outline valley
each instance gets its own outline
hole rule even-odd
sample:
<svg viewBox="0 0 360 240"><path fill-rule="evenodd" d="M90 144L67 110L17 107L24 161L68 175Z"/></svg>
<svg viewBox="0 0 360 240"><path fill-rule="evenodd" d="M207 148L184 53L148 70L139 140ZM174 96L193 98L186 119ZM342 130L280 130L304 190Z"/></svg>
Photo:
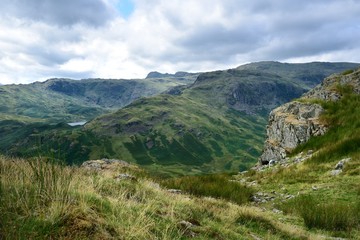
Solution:
<svg viewBox="0 0 360 240"><path fill-rule="evenodd" d="M78 104L85 101L87 109L80 107L73 113L63 112L63 119L90 120L83 126L72 128L59 123L47 123L60 118L59 112L57 117L40 118L46 123L32 123L36 114L29 116L28 123L19 123L10 118L8 122L3 122L3 129L11 129L11 132L0 139L2 151L10 155L31 156L38 154L49 156L55 155L70 164L78 164L89 159L111 158L122 159L139 164L155 174L171 176L220 172L224 171L233 172L246 170L255 164L262 151L268 114L273 108L300 96L306 91L322 81L324 77L336 72L341 72L359 65L348 63L322 63L292 64L273 62L260 62L240 66L234 69L204 73L197 75L190 74L191 79L197 78L193 83L180 85L181 80L177 80L177 86L162 88L164 93L147 98L145 93L151 94L153 90L144 91L144 98L136 99L129 96L138 96L142 92L133 87L129 90L113 93L109 97L105 97L115 80L102 87L100 101L95 101L96 90L84 90L81 82L48 80L44 85L64 97L76 100ZM158 73L152 73L143 81L154 88L154 83L149 81L161 81L157 77L164 77ZM85 85L96 86L98 90L101 85L100 80L86 80ZM170 77L166 74L164 79L184 78L183 73ZM35 113L40 114L42 110L38 109ZM29 110L24 111L20 114L27 114ZM7 114L16 114L9 110ZM20 124L21 128L16 127Z"/></svg>
<svg viewBox="0 0 360 240"><path fill-rule="evenodd" d="M360 239L360 187L359 117L360 111L360 69L332 75L301 97L277 107L270 113L264 153L256 165L247 170L234 173L205 174L194 176L166 177L157 175L142 166L121 160L111 159L86 160L79 166L69 166L54 158L41 156L23 159L0 156L0 224L0 238L31 238L82 239L86 238L105 239L317 239ZM317 122L321 128L321 134L309 131L305 141L284 141L290 136L304 136L303 129ZM92 134L101 134L97 132L109 123L89 131L87 139L97 140ZM125 130L132 134L145 130L136 124ZM112 121L113 114L97 117L97 121ZM120 109L116 114L119 119L126 118ZM281 126L282 131L272 131L273 126ZM284 142L293 144L292 148L285 147ZM320 114L311 109L323 108ZM206 113L214 114L210 108L206 108ZM134 101L135 106L145 99ZM170 99L170 110L175 107ZM73 134L80 130L85 134L80 126ZM165 99L155 97L159 102ZM291 134L286 132L292 128Z"/></svg>

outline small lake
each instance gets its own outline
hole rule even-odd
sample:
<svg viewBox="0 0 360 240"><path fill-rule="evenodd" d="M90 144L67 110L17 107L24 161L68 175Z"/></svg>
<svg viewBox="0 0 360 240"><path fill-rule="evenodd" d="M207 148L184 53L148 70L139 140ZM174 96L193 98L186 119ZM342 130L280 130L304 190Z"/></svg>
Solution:
<svg viewBox="0 0 360 240"><path fill-rule="evenodd" d="M86 124L88 122L84 121L79 121L81 122L77 122L67 123L67 124L73 127L76 126L81 126Z"/></svg>

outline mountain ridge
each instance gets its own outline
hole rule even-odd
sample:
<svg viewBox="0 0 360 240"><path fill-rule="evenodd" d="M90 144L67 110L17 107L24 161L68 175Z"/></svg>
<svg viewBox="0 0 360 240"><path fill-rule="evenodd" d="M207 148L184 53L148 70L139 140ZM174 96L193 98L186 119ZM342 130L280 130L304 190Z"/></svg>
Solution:
<svg viewBox="0 0 360 240"><path fill-rule="evenodd" d="M274 107L300 96L309 87L304 87L306 81L302 79L307 73L311 74L313 81L320 82L322 74L341 69L346 70L357 64L341 64L332 71L330 67L338 65L326 63L324 69L319 68L322 63L317 63L305 72L296 68L297 64L291 65L270 62L270 65L284 66L286 71L270 73L268 69L264 72L247 69L243 70L231 69L200 74L194 83L190 85L173 89L163 94L138 100L118 111L98 117L88 123L83 127L71 129L49 130L36 133L22 139L18 144L8 148L12 153L31 154L27 149L36 149L40 150L60 148L64 150L64 158L74 164L89 159L114 158L123 159L143 165L153 172L175 175L192 174L199 174L203 172L236 171L248 169L256 162L262 151L268 112ZM38 138L42 138L45 146L34 146L33 141ZM314 78L312 72L318 70L319 78ZM259 63L263 66L269 63Z"/></svg>
<svg viewBox="0 0 360 240"><path fill-rule="evenodd" d="M270 124L274 117L290 117L288 123L297 124L302 121L316 118L328 129L319 136L309 135L308 142L296 143L291 152L281 160L258 165L247 171L229 174L224 173L199 176L187 176L175 178L162 178L145 171L138 166L121 160L103 158L84 162L81 167L60 165L53 159L54 153L50 158L36 157L28 159L16 159L0 156L0 238L12 238L17 235L22 238L93 239L135 238L140 239L340 239L359 239L360 235L360 137L360 69L342 72L328 77L318 86L306 93L303 97L281 105L270 114ZM141 120L122 115L134 130L140 126L135 123ZM146 98L135 101L134 105L144 104L147 108L153 99ZM196 107L205 107L205 111L215 111L201 103L197 103ZM177 96L165 95L170 103ZM172 113L162 110L162 118ZM160 96L156 96L158 103L165 100ZM279 137L286 141L286 136L282 133ZM126 108L134 110L133 105Z"/></svg>

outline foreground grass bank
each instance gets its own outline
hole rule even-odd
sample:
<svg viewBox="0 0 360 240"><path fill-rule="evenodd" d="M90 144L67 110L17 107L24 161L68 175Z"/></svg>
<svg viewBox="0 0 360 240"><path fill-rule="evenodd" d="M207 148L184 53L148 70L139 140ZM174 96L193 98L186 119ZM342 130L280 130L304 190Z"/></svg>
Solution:
<svg viewBox="0 0 360 240"><path fill-rule="evenodd" d="M171 193L151 180L144 178L143 171L132 165L122 164L113 164L97 170L81 168L73 168L64 166L41 159L29 160L0 158L1 179L0 198L0 239L160 239L253 239L257 237L267 239L296 239L317 238L314 234L308 232L301 226L294 226L276 218L273 213L250 205L239 205L223 200L207 197L199 197L191 195Z"/></svg>

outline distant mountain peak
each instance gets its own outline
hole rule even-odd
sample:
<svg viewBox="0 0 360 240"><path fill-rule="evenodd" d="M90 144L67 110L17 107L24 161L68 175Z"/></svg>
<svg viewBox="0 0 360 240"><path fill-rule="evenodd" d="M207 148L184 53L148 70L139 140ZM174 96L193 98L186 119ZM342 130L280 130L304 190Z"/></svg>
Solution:
<svg viewBox="0 0 360 240"><path fill-rule="evenodd" d="M168 77L172 76L171 74L167 73L162 73L155 71L153 71L149 73L148 74L146 78L146 79L151 78L155 78Z"/></svg>
<svg viewBox="0 0 360 240"><path fill-rule="evenodd" d="M179 71L174 74L165 73L161 73L156 71L153 71L149 73L148 74L146 78L146 79L153 78L158 78L175 77L184 77L192 75L196 75L198 73L191 73L183 71Z"/></svg>

